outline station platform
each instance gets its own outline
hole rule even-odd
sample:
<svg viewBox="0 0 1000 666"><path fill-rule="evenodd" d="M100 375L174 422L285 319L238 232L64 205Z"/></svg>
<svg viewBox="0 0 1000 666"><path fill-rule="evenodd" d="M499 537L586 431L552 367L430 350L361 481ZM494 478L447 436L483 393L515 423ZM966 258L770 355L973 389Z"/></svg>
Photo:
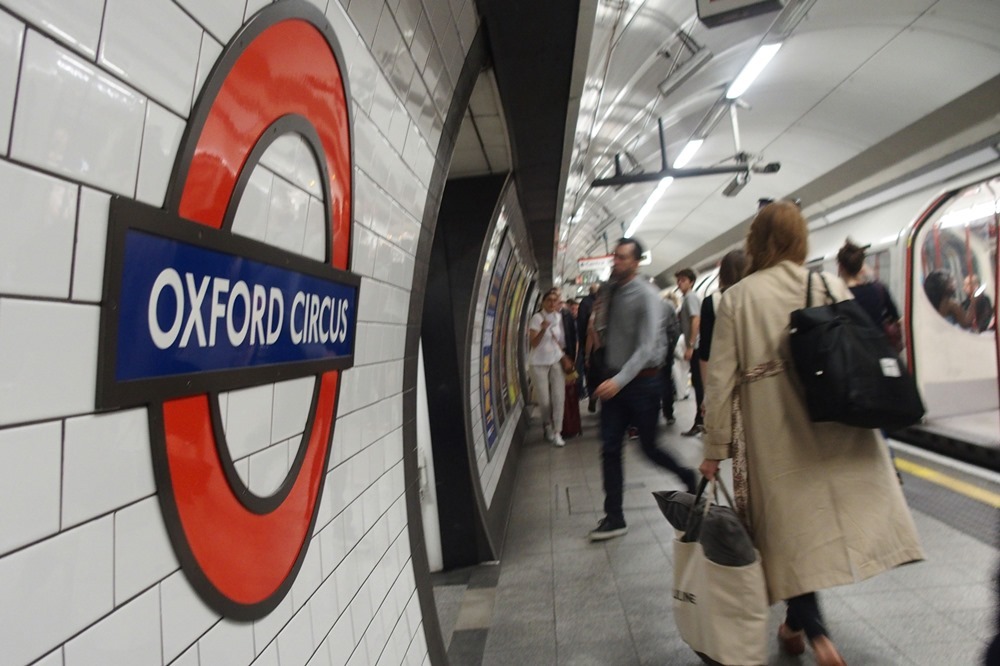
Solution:
<svg viewBox="0 0 1000 666"><path fill-rule="evenodd" d="M523 449L502 557L497 563L436 575L435 592L450 663L454 666L560 664L607 666L637 664L695 666L703 662L678 636L672 612L672 531L650 495L651 491L682 488L678 480L646 460L636 444L625 448L625 512L630 531L623 537L593 544L586 536L603 515L597 414L588 414L582 402L583 433L559 449L544 441L539 426L533 427ZM861 583L823 591L819 599L832 636L848 665L978 665L992 635L996 601L994 578L998 564L997 534L1000 503L1000 476L892 441L907 496L928 560L900 568ZM676 403L678 422L669 428L661 420L660 445L694 468L701 462L700 439L680 436L693 420L694 398ZM815 664L809 649L801 658L785 655L772 640L769 665ZM783 616L783 603L771 607L770 633L773 637Z"/></svg>

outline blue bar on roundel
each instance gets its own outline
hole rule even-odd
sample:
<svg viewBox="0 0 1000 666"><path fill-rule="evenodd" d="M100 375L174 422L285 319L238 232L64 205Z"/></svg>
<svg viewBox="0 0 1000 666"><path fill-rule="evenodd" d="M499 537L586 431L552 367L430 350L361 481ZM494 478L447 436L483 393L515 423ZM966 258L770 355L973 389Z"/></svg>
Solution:
<svg viewBox="0 0 1000 666"><path fill-rule="evenodd" d="M114 377L119 382L170 377L187 374L339 359L352 355L357 317L358 287L130 228L125 238L117 330L117 350Z"/></svg>

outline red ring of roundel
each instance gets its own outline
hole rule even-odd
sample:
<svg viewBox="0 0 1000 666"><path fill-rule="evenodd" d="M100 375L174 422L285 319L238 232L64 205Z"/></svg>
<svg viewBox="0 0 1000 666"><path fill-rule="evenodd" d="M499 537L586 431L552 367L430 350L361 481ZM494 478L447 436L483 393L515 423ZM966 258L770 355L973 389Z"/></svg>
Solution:
<svg viewBox="0 0 1000 666"><path fill-rule="evenodd" d="M306 452L300 471L283 503L263 515L247 510L233 493L219 461L208 393L163 402L161 451L154 453L165 521L183 568L197 591L215 610L239 620L261 617L279 604L301 564L316 515L330 447L339 386L339 371L328 371L319 376L311 430L302 436ZM327 205L330 265L347 271L350 257L352 172L348 99L329 23L303 3L278 4L284 11L263 10L230 44L220 63L237 50L230 70L214 72L198 105L210 104L194 149L191 155L176 211L180 217L214 228L221 228L239 176L252 149L272 122L289 114L298 114L313 124L320 139L330 180ZM247 29L262 22L270 24L249 40Z"/></svg>

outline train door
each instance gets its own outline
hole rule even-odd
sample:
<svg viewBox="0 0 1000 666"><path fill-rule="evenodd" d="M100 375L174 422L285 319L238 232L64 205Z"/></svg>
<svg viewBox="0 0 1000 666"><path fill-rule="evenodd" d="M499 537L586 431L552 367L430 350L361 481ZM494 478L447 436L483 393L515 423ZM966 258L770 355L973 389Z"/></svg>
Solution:
<svg viewBox="0 0 1000 666"><path fill-rule="evenodd" d="M970 428L994 443L1000 442L996 333L997 235L998 194L1000 190L1000 177L975 184L941 198L914 228L909 247L910 269L907 293L910 341L909 358L927 406L927 420L965 430Z"/></svg>

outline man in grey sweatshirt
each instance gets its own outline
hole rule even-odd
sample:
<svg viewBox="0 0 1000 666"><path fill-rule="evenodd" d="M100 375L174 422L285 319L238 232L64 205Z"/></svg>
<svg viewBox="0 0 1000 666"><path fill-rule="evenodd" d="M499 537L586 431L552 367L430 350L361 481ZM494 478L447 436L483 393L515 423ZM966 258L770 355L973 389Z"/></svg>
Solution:
<svg viewBox="0 0 1000 666"><path fill-rule="evenodd" d="M623 495L623 470L622 449L625 432L629 425L637 427L642 450L653 462L675 473L692 493L696 490L696 476L693 470L680 466L675 459L656 445L657 424L662 390L659 368L663 361L667 342L663 322L664 310L654 287L645 280L636 278L639 263L643 250L638 241L632 238L623 238L617 242L614 254L605 338L606 364L610 378L604 381L594 391L601 400L602 467L605 493L605 516L588 536L594 541L610 539L628 532L622 509Z"/></svg>

